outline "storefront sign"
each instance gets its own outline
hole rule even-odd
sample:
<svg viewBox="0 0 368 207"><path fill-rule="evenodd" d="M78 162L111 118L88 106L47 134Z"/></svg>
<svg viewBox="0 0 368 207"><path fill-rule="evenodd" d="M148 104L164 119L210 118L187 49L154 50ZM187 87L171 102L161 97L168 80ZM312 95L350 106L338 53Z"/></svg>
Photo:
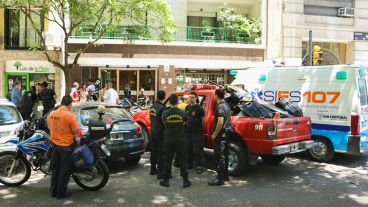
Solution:
<svg viewBox="0 0 368 207"><path fill-rule="evenodd" d="M354 32L354 40L368 40L368 32Z"/></svg>
<svg viewBox="0 0 368 207"><path fill-rule="evenodd" d="M21 73L44 73L48 74L51 73L55 73L55 67L50 62L46 61L33 61L13 60L9 60L11 61L6 61L6 72Z"/></svg>

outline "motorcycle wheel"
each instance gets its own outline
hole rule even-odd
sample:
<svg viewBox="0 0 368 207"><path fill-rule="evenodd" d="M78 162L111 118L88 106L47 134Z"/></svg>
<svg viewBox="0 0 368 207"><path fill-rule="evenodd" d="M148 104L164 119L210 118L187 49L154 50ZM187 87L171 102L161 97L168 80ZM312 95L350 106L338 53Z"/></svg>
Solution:
<svg viewBox="0 0 368 207"><path fill-rule="evenodd" d="M31 169L30 164L26 158L24 156L20 155L16 161L15 158L16 153L10 151L0 152L0 183L1 183L7 186L19 186L26 182L29 178L31 174ZM8 177L8 174L12 166L14 161L15 161L11 177Z"/></svg>
<svg viewBox="0 0 368 207"><path fill-rule="evenodd" d="M102 188L107 184L109 177L109 171L107 166L104 161L100 159L101 160L98 160L95 166L95 167L97 171L97 177L96 177L92 180L91 181L79 178L79 177L74 175L72 176L74 181L76 182L76 184L85 190L92 191L96 191Z"/></svg>

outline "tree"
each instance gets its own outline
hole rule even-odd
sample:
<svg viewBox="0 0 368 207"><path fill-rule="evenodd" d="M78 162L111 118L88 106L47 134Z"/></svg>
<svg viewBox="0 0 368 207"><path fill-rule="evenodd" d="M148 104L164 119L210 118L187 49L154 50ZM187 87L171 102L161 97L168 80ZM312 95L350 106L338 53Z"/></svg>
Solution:
<svg viewBox="0 0 368 207"><path fill-rule="evenodd" d="M256 43L257 44L261 43L262 29L262 22L261 18L250 18L244 17L240 14L235 13L236 9L231 7L225 2L223 5L219 7L219 11L217 15L217 20L224 28L228 30L230 34L230 39L231 37L233 41L237 38L246 36L248 40L252 43Z"/></svg>
<svg viewBox="0 0 368 207"><path fill-rule="evenodd" d="M163 0L0 0L0 8L9 7L18 9L24 14L41 41L41 45L33 48L34 49L41 50L49 62L63 71L65 76L67 91L71 81L70 73L83 53L89 48L95 46L98 40L109 31L115 31L120 24L120 26L126 23L141 25L145 25L147 15L150 15L150 20L159 26L161 30L160 39L163 44L173 40L173 35L176 29L174 21L172 19L172 14L167 3ZM61 61L59 56L55 57L50 53L53 52L47 49L46 38L43 31L43 25L41 25L34 20L33 16L37 16L56 25L60 28L63 34L63 58ZM84 46L76 51L70 51L68 45L69 37L84 25L89 25L94 35ZM76 53L71 64L68 60L70 53Z"/></svg>

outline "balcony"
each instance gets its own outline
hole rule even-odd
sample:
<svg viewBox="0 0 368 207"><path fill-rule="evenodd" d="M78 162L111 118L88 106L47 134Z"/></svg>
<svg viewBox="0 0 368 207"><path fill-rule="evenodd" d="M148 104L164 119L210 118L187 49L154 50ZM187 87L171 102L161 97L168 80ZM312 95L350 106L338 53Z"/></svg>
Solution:
<svg viewBox="0 0 368 207"><path fill-rule="evenodd" d="M260 38L254 38L250 37L248 33L232 29L228 29L219 27L203 27L188 26L184 27L177 27L177 30L174 35L174 40L182 42L199 42L222 43L250 44L254 44L259 45L261 44ZM159 40L160 28L158 27L132 26L120 26L113 30L110 30L104 33L101 37L101 39L134 40ZM95 31L93 31L93 27L89 26L81 27L69 38L76 39L93 39L97 38L100 33L99 31L103 30L103 26L97 27Z"/></svg>

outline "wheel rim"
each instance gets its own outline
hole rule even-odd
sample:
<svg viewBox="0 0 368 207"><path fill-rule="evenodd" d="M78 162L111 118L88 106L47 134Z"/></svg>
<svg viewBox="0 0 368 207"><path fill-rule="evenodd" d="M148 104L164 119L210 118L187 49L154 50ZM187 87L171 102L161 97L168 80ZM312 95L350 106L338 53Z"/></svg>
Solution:
<svg viewBox="0 0 368 207"><path fill-rule="evenodd" d="M146 130L143 130L142 133L143 133L144 141L144 148L146 148L149 142L148 134L147 134Z"/></svg>
<svg viewBox="0 0 368 207"><path fill-rule="evenodd" d="M237 168L238 164L238 157L236 153L237 152L235 152L231 150L229 150L229 156L228 171L232 172L233 171Z"/></svg>
<svg viewBox="0 0 368 207"><path fill-rule="evenodd" d="M311 150L312 157L313 156L317 158L322 158L326 156L328 151L327 147L323 142L319 141L315 141L313 148Z"/></svg>
<svg viewBox="0 0 368 207"><path fill-rule="evenodd" d="M95 165L97 166L91 167L91 169L86 169L86 170L81 172L76 175L78 181L83 185L87 187L91 188L95 187L99 185L103 182L104 176L104 172L100 164ZM80 176L77 175L79 174L83 174L88 175L93 177L93 179L86 179ZM96 171L94 173L92 169L93 168L95 168Z"/></svg>
<svg viewBox="0 0 368 207"><path fill-rule="evenodd" d="M14 156L12 155L6 155L1 157L0 158L0 178L1 180L12 184L21 182L26 176L27 174L27 170L26 165L22 159L19 159L14 162L16 162L14 166L14 168L10 177L8 177L8 174L11 168L14 161Z"/></svg>

